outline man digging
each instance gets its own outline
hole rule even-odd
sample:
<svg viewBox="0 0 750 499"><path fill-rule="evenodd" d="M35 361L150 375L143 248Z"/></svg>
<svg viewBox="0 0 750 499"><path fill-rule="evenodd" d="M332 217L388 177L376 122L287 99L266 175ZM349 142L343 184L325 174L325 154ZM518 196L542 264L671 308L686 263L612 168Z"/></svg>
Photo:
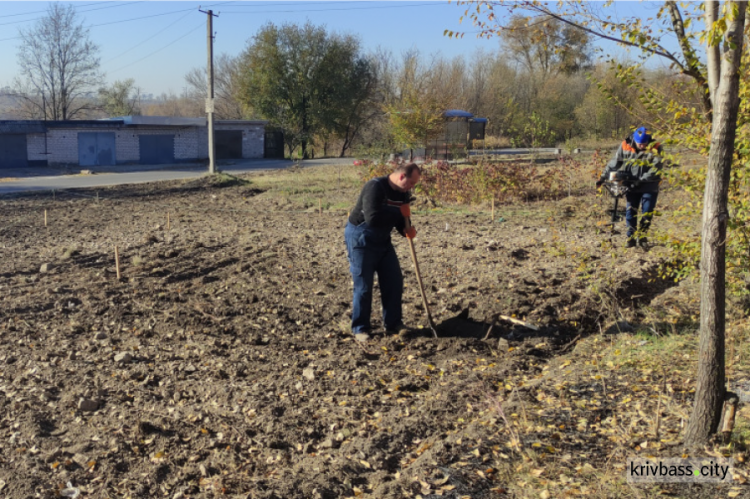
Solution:
<svg viewBox="0 0 750 499"><path fill-rule="evenodd" d="M654 140L645 127L641 127L623 141L613 157L608 163L600 178L596 183L597 188L601 187L609 177L611 172L622 172L626 177L626 184L629 188L625 195L627 203L626 210L626 216L627 234L626 247L630 248L635 247L638 242L644 248L647 244L647 235L656 206L661 178L661 171L663 166L662 157L663 152L660 144ZM639 209L642 213L639 226L637 216Z"/></svg>
<svg viewBox="0 0 750 499"><path fill-rule="evenodd" d="M370 322L374 276L377 272L382 302L383 322L387 333L409 334L410 329L404 326L402 320L402 305L403 277L397 256L391 240L391 233L394 228L403 236L413 239L417 234L413 227L405 228L405 218L410 216L410 190L420 181L421 171L415 163L400 166L390 175L373 179L365 184L349 217L344 233L353 284L353 294L351 330L357 340L367 341L371 332Z"/></svg>

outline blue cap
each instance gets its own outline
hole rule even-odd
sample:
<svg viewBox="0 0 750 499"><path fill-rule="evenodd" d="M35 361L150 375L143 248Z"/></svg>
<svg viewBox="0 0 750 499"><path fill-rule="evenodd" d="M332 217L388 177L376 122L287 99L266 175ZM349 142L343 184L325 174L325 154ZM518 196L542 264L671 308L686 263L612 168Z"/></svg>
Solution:
<svg viewBox="0 0 750 499"><path fill-rule="evenodd" d="M640 144L647 144L652 141L652 137L646 132L648 131L646 127L637 128L633 134L633 139L635 143Z"/></svg>

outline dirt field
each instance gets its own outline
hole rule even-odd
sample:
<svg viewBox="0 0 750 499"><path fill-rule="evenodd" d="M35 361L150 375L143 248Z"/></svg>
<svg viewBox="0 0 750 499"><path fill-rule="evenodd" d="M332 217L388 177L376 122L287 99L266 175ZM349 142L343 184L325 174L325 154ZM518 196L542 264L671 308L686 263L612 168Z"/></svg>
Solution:
<svg viewBox="0 0 750 499"><path fill-rule="evenodd" d="M85 497L237 497L290 499L362 497L650 497L667 492L672 497L716 497L713 490L662 487L638 492L624 484L623 464L628 452L678 454L679 415L690 409L690 379L670 380L670 407L652 394L661 391L664 378L656 368L647 373L593 360L623 335L612 324L615 317L637 324L641 307L656 303L680 318L696 313L685 299L670 301L679 288L655 277L662 249L614 250L596 223L604 219L600 200L577 198L551 203L499 208L492 225L486 212L432 209L415 212L417 252L441 338L376 336L365 345L354 341L348 330L351 288L342 233L347 209L359 192L356 174L346 171L343 183L291 191L278 187L300 172L250 176L251 184L200 180L0 199L0 232L2 236L0 335L0 495L7 498L57 497L69 483ZM395 238L405 276L405 322L425 325L424 314L405 239ZM618 420L618 408L640 396L642 419ZM498 313L538 325L537 332L499 319L484 340ZM663 435L643 446L658 411ZM113 246L118 245L123 277L117 282ZM647 393L632 395L632 384L641 381ZM640 339L627 335L636 350ZM342 171L322 169L333 178Z"/></svg>

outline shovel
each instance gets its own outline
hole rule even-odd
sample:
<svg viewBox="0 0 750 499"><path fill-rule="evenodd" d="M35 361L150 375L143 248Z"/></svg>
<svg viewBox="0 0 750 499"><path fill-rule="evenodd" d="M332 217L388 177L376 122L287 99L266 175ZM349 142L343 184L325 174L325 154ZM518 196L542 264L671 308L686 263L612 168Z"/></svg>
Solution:
<svg viewBox="0 0 750 499"><path fill-rule="evenodd" d="M429 326L435 338L438 338L437 330L430 312L428 301L425 292L424 286L422 281L415 249L413 239L407 238L409 245L412 258L413 261L423 303L427 316ZM405 230L411 229L411 222L409 217L405 217Z"/></svg>

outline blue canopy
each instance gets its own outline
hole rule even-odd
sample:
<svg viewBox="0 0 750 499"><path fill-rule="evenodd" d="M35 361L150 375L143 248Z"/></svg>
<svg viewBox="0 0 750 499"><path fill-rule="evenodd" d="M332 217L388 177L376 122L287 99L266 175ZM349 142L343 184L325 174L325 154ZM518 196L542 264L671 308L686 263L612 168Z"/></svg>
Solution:
<svg viewBox="0 0 750 499"><path fill-rule="evenodd" d="M466 111L453 109L454 110L447 110L442 114L446 117L453 118L472 118L473 114Z"/></svg>
<svg viewBox="0 0 750 499"><path fill-rule="evenodd" d="M479 123L486 123L488 122L487 118L474 118L473 121Z"/></svg>

